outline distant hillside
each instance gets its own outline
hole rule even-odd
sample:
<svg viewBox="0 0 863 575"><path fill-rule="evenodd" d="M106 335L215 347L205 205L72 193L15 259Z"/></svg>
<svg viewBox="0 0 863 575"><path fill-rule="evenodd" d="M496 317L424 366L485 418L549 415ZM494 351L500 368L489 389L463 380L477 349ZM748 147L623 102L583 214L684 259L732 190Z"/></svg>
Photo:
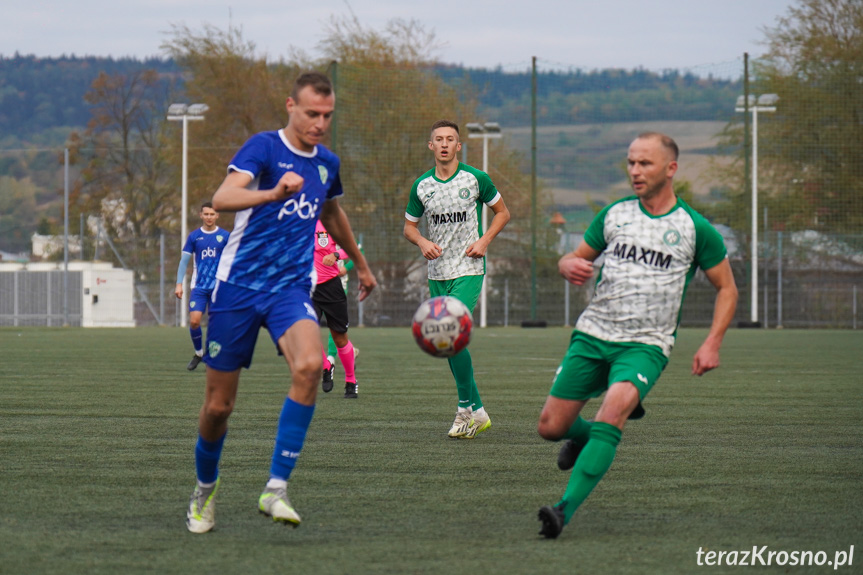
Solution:
<svg viewBox="0 0 863 575"><path fill-rule="evenodd" d="M690 130L698 134L697 143L685 146L685 153L697 154L685 163L689 168L701 168L714 145L710 139L734 114L733 103L740 91L739 83L697 77L670 71L659 74L642 70L602 70L590 72L539 72L537 80L539 144L538 174L558 206L583 207L587 201L604 203L625 186L622 154L635 126L661 126L675 123L675 138ZM83 98L100 72L129 75L144 69L155 69L182 90L181 71L173 60L158 59L139 60L86 57L41 58L18 55L0 58L0 248L9 251L27 250L30 236L39 227L55 232L62 222L62 147L73 129L83 129L90 119L90 108ZM503 127L507 143L530 159L531 74L438 65L430 70L466 97L477 101L477 121L498 121ZM694 172L686 175L697 194L709 194L717 183L700 180ZM164 98L183 98L180 94L169 95L167 88Z"/></svg>
<svg viewBox="0 0 863 575"><path fill-rule="evenodd" d="M139 60L126 58L122 59L87 57L38 58L34 56L16 55L12 57L0 57L0 133L6 142L10 137L22 142L33 142L37 134L60 127L84 127L90 118L89 108L84 100L84 96L100 72L111 74L126 74L143 69L153 69L167 73L177 73L178 69L173 61L156 59Z"/></svg>
<svg viewBox="0 0 863 575"><path fill-rule="evenodd" d="M659 74L643 70L600 70L589 72L542 72L538 74L538 125L547 125L664 120L718 120L724 118L740 90L739 83L698 77L671 71ZM36 134L62 127L85 127L90 115L84 96L99 73L127 74L144 69L153 69L179 78L179 70L173 60L155 58L146 60L85 57L40 58L15 54L11 57L0 57L0 132L4 141L33 142ZM444 81L460 87L469 82L477 93L480 113L487 118L503 118L510 126L529 125L531 76L529 72L515 73L498 70L440 66L433 69Z"/></svg>
<svg viewBox="0 0 863 575"><path fill-rule="evenodd" d="M689 182L693 193L701 197L708 196L717 189L723 187L723 183L716 180L710 169L711 162L725 162L717 149L717 136L725 126L725 121L663 121L628 122L543 126L537 129L538 165L540 177L552 196L552 200L558 207L578 205L583 206L590 202L602 205L631 193L627 179L625 156L627 147L634 137L645 131L660 131L673 136L680 148L680 168L676 180ZM506 130L507 143L511 148L530 152L530 127L516 127Z"/></svg>
<svg viewBox="0 0 863 575"><path fill-rule="evenodd" d="M671 71L657 73L644 70L610 70L559 72L541 72L537 74L537 125L589 124L603 122L638 122L664 120L687 121L711 121L724 120L732 110L733 104L742 89L741 82L708 78ZM495 70L440 67L435 70L444 80L454 85L470 85L476 89L481 113L488 118L503 118L508 125L527 126L531 121L531 76L530 72L514 73Z"/></svg>

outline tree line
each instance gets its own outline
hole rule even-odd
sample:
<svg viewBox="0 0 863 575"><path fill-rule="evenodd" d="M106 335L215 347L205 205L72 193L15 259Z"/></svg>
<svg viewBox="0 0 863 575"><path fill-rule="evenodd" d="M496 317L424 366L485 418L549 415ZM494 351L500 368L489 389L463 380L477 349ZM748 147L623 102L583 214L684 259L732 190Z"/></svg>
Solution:
<svg viewBox="0 0 863 575"><path fill-rule="evenodd" d="M300 69L315 68L330 72L336 83L340 101L330 145L344 158L346 185L362 193L346 200L346 207L368 223L367 253L379 252L410 265L411 251L393 230L400 229L405 194L414 178L429 166L422 144L433 121L444 116L460 122L505 118L508 125L516 125L529 115L529 72L511 74L498 70L468 70L439 64L433 57L433 35L414 22L394 21L383 32L364 28L355 18L332 19L320 59L297 53L275 64L255 57L255 46L237 30L176 28L164 47L166 58L149 61L117 60L105 69L98 59L68 57L45 61L22 55L0 59L1 120L7 138L14 138L14 125L48 129L72 122L61 144L72 149L74 182L72 214L102 214L113 235L152 243L160 232L179 233L178 213L171 206L178 190L180 126L164 119L169 101L207 102L211 109L205 121L191 127L198 150L190 158L190 205L212 195L233 152L251 133L284 125L284 92ZM802 0L776 28L766 30L769 53L752 67L752 93L780 93L780 111L761 120L759 136L760 195L786 229L820 228L843 233L861 229L863 92L858 89L863 77L863 4L852 0ZM721 142L734 164L720 168L726 186L705 211L736 229L744 230L749 219L742 114L728 114L729 103L742 89L738 83L676 73L607 71L587 72L542 72L539 83L539 124L627 121L670 115L668 119L703 119L730 118ZM0 242L7 241L13 228L22 242L46 214L29 196L45 197L45 186L56 200L63 185L58 181L59 159L43 149L4 154L0 148ZM496 180L516 213L529 214L529 184L525 157L492 142ZM85 73L91 74L86 88L58 90L59 79ZM515 250L531 226L527 220L516 218L511 225ZM469 163L480 165L480 146L469 145ZM41 73L27 75L27 61ZM55 97L29 97L42 90ZM549 202L540 190L541 211ZM393 278L406 270L393 268Z"/></svg>
<svg viewBox="0 0 863 575"><path fill-rule="evenodd" d="M538 75L538 102L543 111L539 119L540 124L634 121L665 119L690 120L714 120L726 117L729 104L740 90L739 81L704 78L677 71L653 72L644 70L540 71ZM9 57L0 55L0 131L3 147L14 147L20 144L45 143L45 133L87 125L92 107L84 99L99 74L128 76L146 70L154 70L167 83L182 91L184 71L173 57L140 59L126 58L64 56L52 58L15 54ZM453 88L470 85L478 97L478 112L487 117L506 117L509 125L527 125L530 121L529 105L531 90L531 72L507 72L500 69L467 68L429 62L428 69Z"/></svg>

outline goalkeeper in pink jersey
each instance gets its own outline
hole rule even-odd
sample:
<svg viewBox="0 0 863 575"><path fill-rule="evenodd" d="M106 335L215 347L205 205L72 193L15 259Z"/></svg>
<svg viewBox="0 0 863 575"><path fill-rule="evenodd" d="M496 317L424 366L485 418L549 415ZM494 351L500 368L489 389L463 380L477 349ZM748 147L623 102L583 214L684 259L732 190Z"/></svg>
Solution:
<svg viewBox="0 0 863 575"><path fill-rule="evenodd" d="M355 374L355 355L353 346L347 335L349 323L347 297L339 275L339 259L347 259L347 254L338 247L319 220L315 229L314 265L317 276L317 283L312 299L318 317L326 316L328 326L337 349L337 353L345 371L345 398L358 398L358 386ZM334 365L327 357L322 346L323 368L322 389L326 393L333 389L333 379Z"/></svg>

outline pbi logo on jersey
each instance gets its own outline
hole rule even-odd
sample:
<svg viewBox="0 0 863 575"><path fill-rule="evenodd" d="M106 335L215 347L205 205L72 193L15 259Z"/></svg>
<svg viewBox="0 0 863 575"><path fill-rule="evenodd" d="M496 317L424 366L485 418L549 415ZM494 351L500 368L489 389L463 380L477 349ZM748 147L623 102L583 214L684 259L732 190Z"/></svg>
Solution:
<svg viewBox="0 0 863 575"><path fill-rule="evenodd" d="M470 193L469 189L465 188L461 188L458 193L460 198L464 200L468 199L470 197Z"/></svg>
<svg viewBox="0 0 863 575"><path fill-rule="evenodd" d="M322 184L326 184L326 183L328 179L328 171L326 167L322 165L318 165L318 170L320 178Z"/></svg>
<svg viewBox="0 0 863 575"><path fill-rule="evenodd" d="M329 240L327 232L317 232L317 242L320 247L325 248L329 245Z"/></svg>
<svg viewBox="0 0 863 575"><path fill-rule="evenodd" d="M302 219L307 220L312 219L316 217L318 205L320 200L316 199L312 203L307 200L304 192L298 198L295 196L287 200L279 212L277 220L281 221L283 217L290 216L295 214Z"/></svg>
<svg viewBox="0 0 863 575"><path fill-rule="evenodd" d="M200 253L201 259L214 258L218 256L216 249L212 247L204 248Z"/></svg>

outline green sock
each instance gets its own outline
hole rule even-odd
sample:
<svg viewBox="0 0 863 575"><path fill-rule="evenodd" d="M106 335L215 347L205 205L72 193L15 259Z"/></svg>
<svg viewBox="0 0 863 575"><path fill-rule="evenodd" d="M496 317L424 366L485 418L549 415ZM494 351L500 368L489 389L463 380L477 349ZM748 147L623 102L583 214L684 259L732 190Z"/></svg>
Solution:
<svg viewBox="0 0 863 575"><path fill-rule="evenodd" d="M329 333L328 338L327 357L337 357L337 347L333 339L331 334Z"/></svg>
<svg viewBox="0 0 863 575"><path fill-rule="evenodd" d="M580 416L577 417L577 418L561 439L569 439L576 440L577 443L585 444L589 440L592 423L587 421Z"/></svg>
<svg viewBox="0 0 863 575"><path fill-rule="evenodd" d="M459 403L459 407L470 407L477 411L482 405L474 378L471 355L466 348L452 357L448 358L448 363L455 380L457 388Z"/></svg>
<svg viewBox="0 0 863 575"><path fill-rule="evenodd" d="M572 472L564 495L560 503L565 503L564 513L565 517L565 524L569 522L576 510L599 482L612 464L622 433L616 426L603 422L595 422L591 425L590 438L577 460Z"/></svg>

